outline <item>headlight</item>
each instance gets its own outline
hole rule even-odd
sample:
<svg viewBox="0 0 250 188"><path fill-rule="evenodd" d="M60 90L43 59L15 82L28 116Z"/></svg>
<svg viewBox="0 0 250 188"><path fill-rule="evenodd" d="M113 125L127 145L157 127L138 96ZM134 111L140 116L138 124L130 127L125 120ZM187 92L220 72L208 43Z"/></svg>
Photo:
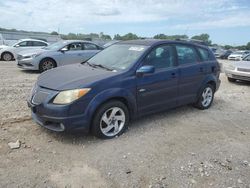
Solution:
<svg viewBox="0 0 250 188"><path fill-rule="evenodd" d="M62 91L58 93L58 94L53 101L54 104L67 104L72 102L87 94L91 89L89 88L86 88L82 89L78 89Z"/></svg>
<svg viewBox="0 0 250 188"><path fill-rule="evenodd" d="M34 58L42 54L40 52L39 54L35 54L31 55L31 58Z"/></svg>

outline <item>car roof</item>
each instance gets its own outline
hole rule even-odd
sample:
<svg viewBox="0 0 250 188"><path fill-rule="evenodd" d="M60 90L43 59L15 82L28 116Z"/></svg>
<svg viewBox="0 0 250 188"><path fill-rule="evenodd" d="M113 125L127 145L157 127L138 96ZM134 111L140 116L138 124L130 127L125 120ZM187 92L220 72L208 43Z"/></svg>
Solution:
<svg viewBox="0 0 250 188"><path fill-rule="evenodd" d="M101 46L91 41L83 40L61 40L61 42L63 42L67 44L74 42L82 42L94 44L98 46Z"/></svg>
<svg viewBox="0 0 250 188"><path fill-rule="evenodd" d="M170 40L154 39L141 39L139 40L131 40L118 42L118 44L126 44L137 45L152 46L162 44L168 43L185 44L189 44L189 45L191 44L196 46L201 47L208 49L208 46L203 45L195 42L193 41L177 40Z"/></svg>
<svg viewBox="0 0 250 188"><path fill-rule="evenodd" d="M35 39L21 39L18 41L37 41L47 43L46 41Z"/></svg>

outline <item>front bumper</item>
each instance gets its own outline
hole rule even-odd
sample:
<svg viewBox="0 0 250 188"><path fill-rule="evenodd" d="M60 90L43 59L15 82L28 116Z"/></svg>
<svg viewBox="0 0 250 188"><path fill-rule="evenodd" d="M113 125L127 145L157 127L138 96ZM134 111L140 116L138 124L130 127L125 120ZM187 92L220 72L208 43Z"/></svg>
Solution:
<svg viewBox="0 0 250 188"><path fill-rule="evenodd" d="M236 70L225 70L225 73L227 77L232 78L237 80L241 80L250 81L250 72L242 72L235 69Z"/></svg>
<svg viewBox="0 0 250 188"><path fill-rule="evenodd" d="M35 122L43 127L53 131L59 132L75 130L82 130L88 132L91 119L89 115L85 115L87 114L88 97L84 100L80 100L66 105L56 105L51 102L58 93L58 91L48 89L39 87L40 86L35 85L32 90L32 95L28 97L27 102L28 106L31 110L32 117Z"/></svg>
<svg viewBox="0 0 250 188"><path fill-rule="evenodd" d="M28 106L31 110L32 117L35 122L39 125L47 129L57 132L71 131L76 130L80 130L86 132L90 131L89 130L89 124L86 116L84 115L86 114L73 116L59 117L49 116L44 114L40 114L38 113L38 109L42 107L40 107L36 106L29 101L27 101L28 105Z"/></svg>
<svg viewBox="0 0 250 188"><path fill-rule="evenodd" d="M32 58L29 58L25 59L17 59L17 66L20 68L27 70L39 70L37 65L36 67L35 64L36 63L34 63Z"/></svg>

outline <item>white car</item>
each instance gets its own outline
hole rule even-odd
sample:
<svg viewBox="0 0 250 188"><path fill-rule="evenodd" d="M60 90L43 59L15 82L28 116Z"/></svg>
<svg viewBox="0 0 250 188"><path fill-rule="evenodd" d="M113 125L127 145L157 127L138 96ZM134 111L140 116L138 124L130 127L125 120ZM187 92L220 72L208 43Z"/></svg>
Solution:
<svg viewBox="0 0 250 188"><path fill-rule="evenodd" d="M249 55L245 57L244 56L243 61L234 62L230 62L225 68L225 73L228 78L229 83L230 82L234 82L238 80L249 81L250 81L250 55Z"/></svg>
<svg viewBox="0 0 250 188"><path fill-rule="evenodd" d="M2 50L4 48L10 47L6 45L0 45L0 50Z"/></svg>
<svg viewBox="0 0 250 188"><path fill-rule="evenodd" d="M31 39L21 39L23 40L19 40L18 42L11 46L1 46L2 49L0 49L0 59L6 61L10 61L16 59L18 53L24 50L31 49L37 49L42 48L48 46L48 43L41 40Z"/></svg>
<svg viewBox="0 0 250 188"><path fill-rule="evenodd" d="M249 51L239 51L235 52L228 56L228 60L234 60L239 61L243 59L243 57L247 55L248 53L249 55Z"/></svg>

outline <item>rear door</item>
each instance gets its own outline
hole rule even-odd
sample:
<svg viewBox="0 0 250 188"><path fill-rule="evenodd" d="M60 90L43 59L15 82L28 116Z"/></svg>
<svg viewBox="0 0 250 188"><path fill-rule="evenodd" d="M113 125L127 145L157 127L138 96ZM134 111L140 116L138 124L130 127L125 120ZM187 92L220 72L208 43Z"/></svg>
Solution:
<svg viewBox="0 0 250 188"><path fill-rule="evenodd" d="M146 74L142 76L137 76L137 101L138 111L140 115L143 115L157 111L158 111L176 106L177 99L178 83L178 77L179 79L178 71L178 67L176 67L176 61L175 50L172 45L166 44L167 45L162 45L155 48L147 55L143 62L143 65L151 65L155 67L155 72L151 74Z"/></svg>
<svg viewBox="0 0 250 188"><path fill-rule="evenodd" d="M205 64L201 62L201 59L196 49L193 45L183 44L176 44L176 50L178 59L179 75L179 85L178 92L179 96L178 103L180 105L195 102L197 94L202 83L206 75L207 68Z"/></svg>

